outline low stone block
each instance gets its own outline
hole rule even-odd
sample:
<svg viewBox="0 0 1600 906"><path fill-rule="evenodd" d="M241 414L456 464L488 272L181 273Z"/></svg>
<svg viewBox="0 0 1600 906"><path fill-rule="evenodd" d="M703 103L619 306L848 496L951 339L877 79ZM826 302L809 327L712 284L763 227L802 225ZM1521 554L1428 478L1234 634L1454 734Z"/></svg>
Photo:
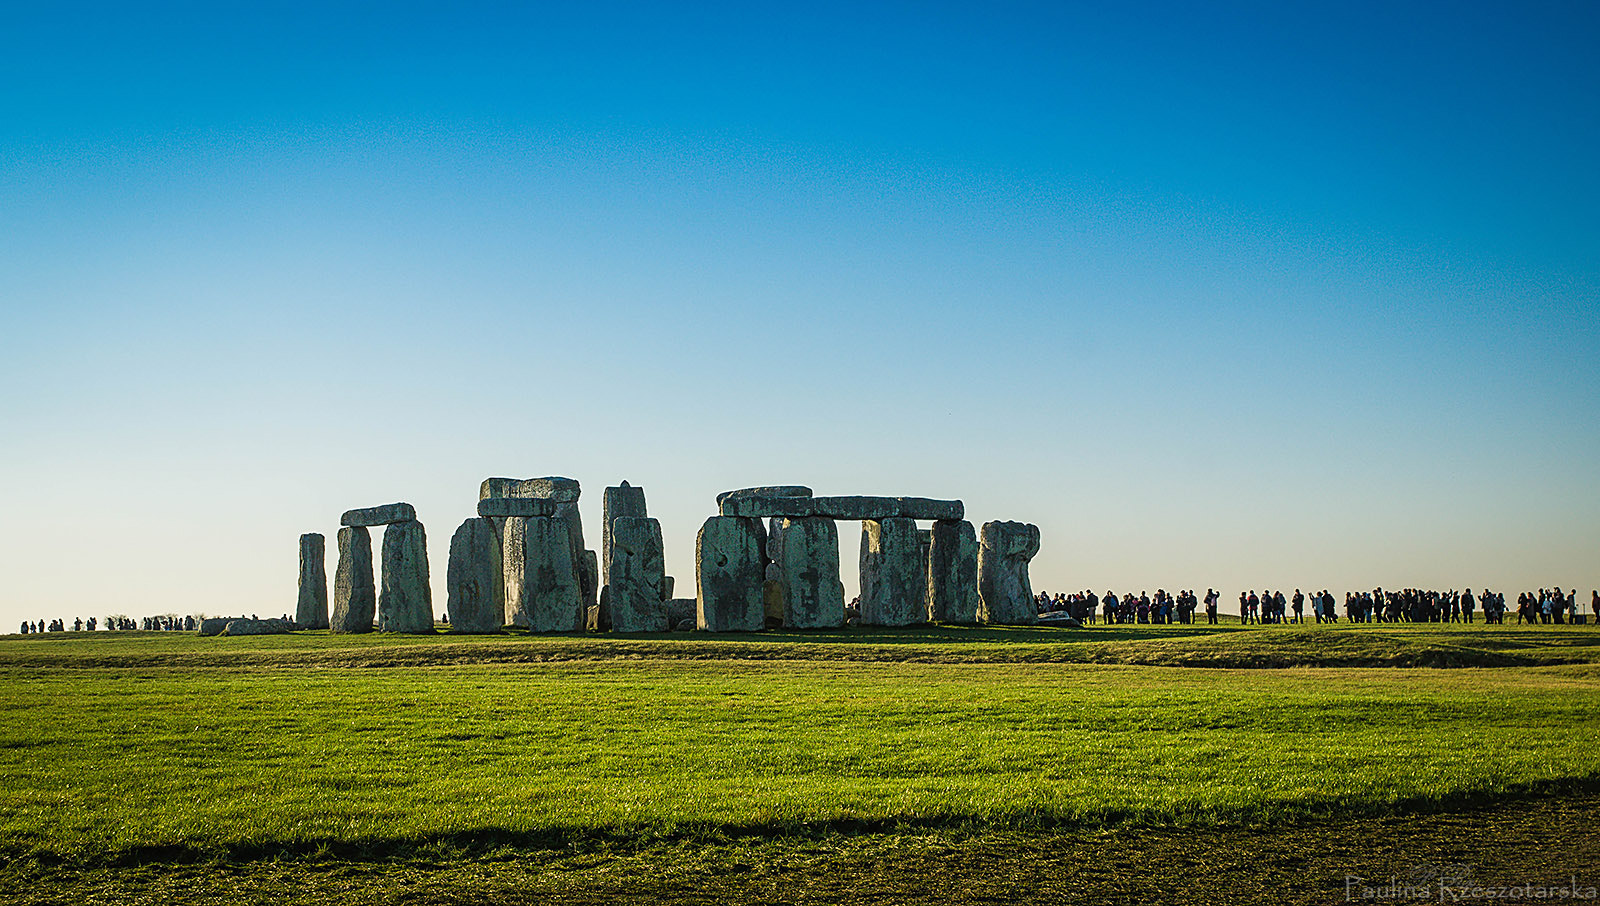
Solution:
<svg viewBox="0 0 1600 906"><path fill-rule="evenodd" d="M1038 622L1028 571L1029 562L1040 550L1040 533L1036 525L1013 522L990 522L983 525L979 535L978 584L982 607L982 619L989 623L1008 625L1030 625Z"/></svg>
<svg viewBox="0 0 1600 906"><path fill-rule="evenodd" d="M273 634L287 634L295 628L285 620L274 618L262 620L244 619L229 619L218 635L228 636L264 635Z"/></svg>
<svg viewBox="0 0 1600 906"><path fill-rule="evenodd" d="M335 575L333 613L330 619L329 630L334 633L363 633L372 631L376 607L376 598L370 534L366 527L342 527L338 535L339 557Z"/></svg>
<svg viewBox="0 0 1600 906"><path fill-rule="evenodd" d="M551 516L556 514L559 502L548 498L532 498L492 497L479 500L476 511L480 517L502 518L517 517Z"/></svg>
<svg viewBox="0 0 1600 906"><path fill-rule="evenodd" d="M390 523L385 530L383 539L381 585L378 601L379 631L414 634L433 633L434 625L424 526L419 521Z"/></svg>
<svg viewBox="0 0 1600 906"><path fill-rule="evenodd" d="M413 521L417 518L414 507L407 503L400 502L374 507L349 510L342 514L340 524L347 527L371 527Z"/></svg>

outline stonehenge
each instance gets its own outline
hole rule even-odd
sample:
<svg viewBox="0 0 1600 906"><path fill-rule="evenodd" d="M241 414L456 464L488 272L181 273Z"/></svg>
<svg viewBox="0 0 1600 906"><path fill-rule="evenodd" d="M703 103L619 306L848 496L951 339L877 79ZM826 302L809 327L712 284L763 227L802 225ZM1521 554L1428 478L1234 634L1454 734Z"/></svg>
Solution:
<svg viewBox="0 0 1600 906"><path fill-rule="evenodd" d="M981 605L980 612L984 622L1008 625L1030 625L1038 622L1028 571L1029 562L1040 550L1040 535L1038 526L1016 522L987 522L980 531L977 573Z"/></svg>
<svg viewBox="0 0 1600 906"><path fill-rule="evenodd" d="M837 629L849 622L881 627L908 627L926 623L1027 625L1037 622L1028 568L1040 545L1038 526L1017 522L987 522L976 532L961 500L895 496L817 496L803 485L769 485L718 493L715 514L706 519L696 538L694 597L674 598L674 580L666 573L661 524L647 514L644 490L625 482L604 489L600 551L584 548L578 480L553 476L533 479L489 478L480 483L476 508L451 537L446 577L448 624L457 633L496 633L509 625L537 633L590 631L647 632L693 629L710 632L753 632L777 626L796 630ZM301 535L299 591L293 628L325 628L334 633L435 631L425 529L409 503L346 510L341 516L331 615L328 608L324 535ZM860 600L847 609L840 573L839 520L860 521ZM383 525L380 581L375 583L371 528Z"/></svg>
<svg viewBox="0 0 1600 906"><path fill-rule="evenodd" d="M783 588L782 622L785 628L813 629L840 627L844 621L844 590L839 574L839 556L837 526L833 520L817 517L803 517L783 520L777 552L777 563Z"/></svg>
<svg viewBox="0 0 1600 906"><path fill-rule="evenodd" d="M299 539L300 559L298 596L295 614L296 627L311 629L327 629L329 625L328 591L325 564L325 537L318 533L301 534Z"/></svg>
<svg viewBox="0 0 1600 906"><path fill-rule="evenodd" d="M978 545L973 527L969 521L936 521L931 531L928 552L928 585L927 596L930 619L935 622L967 624L976 623L980 614L981 602L978 590Z"/></svg>
<svg viewBox="0 0 1600 906"><path fill-rule="evenodd" d="M447 569L447 615L451 629L458 633L500 633L505 622L505 583L501 560L502 548L490 518L480 517L466 519L452 536Z"/></svg>
<svg viewBox="0 0 1600 906"><path fill-rule="evenodd" d="M903 516L864 521L860 553L860 618L863 625L894 627L909 626L927 622L926 591L927 586L920 538L915 520Z"/></svg>
<svg viewBox="0 0 1600 906"><path fill-rule="evenodd" d="M712 632L759 631L765 627L763 596L765 578L764 533L758 534L756 520L736 517L714 516L706 520L699 532L696 543L697 591L696 625L698 629Z"/></svg>
<svg viewBox="0 0 1600 906"><path fill-rule="evenodd" d="M658 520L641 516L618 516L612 525L606 587L609 601L612 629L618 632L662 632L668 629L667 600L663 597L664 575L664 560L661 530Z"/></svg>
<svg viewBox="0 0 1600 906"><path fill-rule="evenodd" d="M338 534L339 558L335 576L333 613L330 620L329 631L336 633L363 633L372 631L376 607L376 595L374 585L370 533L365 526L342 527Z"/></svg>
<svg viewBox="0 0 1600 906"><path fill-rule="evenodd" d="M422 523L413 520L391 523L385 528L382 549L381 586L377 603L379 631L409 633L432 633L434 620L424 527Z"/></svg>

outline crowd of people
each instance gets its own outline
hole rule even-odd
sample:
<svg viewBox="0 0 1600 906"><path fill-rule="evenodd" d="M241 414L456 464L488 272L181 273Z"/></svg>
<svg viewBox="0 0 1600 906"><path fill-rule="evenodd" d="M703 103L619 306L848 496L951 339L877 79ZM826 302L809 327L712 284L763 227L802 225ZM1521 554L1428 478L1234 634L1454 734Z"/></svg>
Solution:
<svg viewBox="0 0 1600 906"><path fill-rule="evenodd" d="M1348 622L1475 623L1480 612L1485 623L1504 624L1507 611L1505 594L1484 589L1475 595L1471 589L1439 591L1412 589L1386 591L1380 587L1369 591L1345 592L1342 612L1334 595L1325 589L1308 594L1297 588L1290 596L1281 591L1240 591L1238 601L1240 622L1260 624ZM1219 594L1211 588L1202 600L1191 589L1173 594L1158 588L1153 597L1145 592L1117 594L1109 589L1101 596L1092 590L1076 593L1040 593L1035 596L1037 613L1068 615L1082 623L1137 624L1194 623L1202 605L1207 623L1217 624ZM1564 592L1559 586L1518 595L1517 622L1535 624L1585 624L1590 616L1600 618L1600 590L1592 590L1589 615L1584 614L1575 589Z"/></svg>
<svg viewBox="0 0 1600 906"><path fill-rule="evenodd" d="M88 631L92 632L103 626L105 630L122 631L195 631L198 625L196 616L165 615L144 617L137 620L123 615L107 616L102 623L95 617L73 619L70 631ZM47 621L24 621L21 625L21 634L34 634L69 631L68 626L63 619Z"/></svg>

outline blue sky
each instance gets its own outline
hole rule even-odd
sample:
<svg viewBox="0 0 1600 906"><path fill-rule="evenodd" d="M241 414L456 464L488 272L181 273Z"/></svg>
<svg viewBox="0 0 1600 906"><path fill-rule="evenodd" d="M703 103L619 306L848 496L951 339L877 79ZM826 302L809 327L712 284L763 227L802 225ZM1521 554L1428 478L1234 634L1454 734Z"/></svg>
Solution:
<svg viewBox="0 0 1600 906"><path fill-rule="evenodd" d="M682 593L693 587L692 538L718 490L753 483L808 483L821 492L961 496L975 521L1021 518L1043 528L1038 588L1479 586L1600 585L1600 175L1600 11L1593 5L1257 4L745 9L737 6L260 5L41 6L11 12L0 36L0 380L0 619L112 612L281 612L292 607L296 535L335 529L340 510L404 498L430 527L438 610L448 541L485 476L567 474L583 481L589 534L598 542L600 489L623 479L645 486ZM854 528L845 527L845 582L853 588Z"/></svg>

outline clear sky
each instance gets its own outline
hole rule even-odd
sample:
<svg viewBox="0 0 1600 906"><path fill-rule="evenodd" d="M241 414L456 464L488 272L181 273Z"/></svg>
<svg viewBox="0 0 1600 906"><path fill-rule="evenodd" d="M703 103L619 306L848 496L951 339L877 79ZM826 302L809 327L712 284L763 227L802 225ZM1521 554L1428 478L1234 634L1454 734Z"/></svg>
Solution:
<svg viewBox="0 0 1600 906"><path fill-rule="evenodd" d="M601 490L624 479L645 487L681 595L693 594L693 537L721 489L802 482L821 492L961 497L972 520L1019 519L1042 527L1036 589L1262 588L1456 587L1600 586L1600 11L1594 2L877 5L461 4L26 4L7 11L0 44L0 623L95 614L293 612L299 533L335 534L341 510L406 499L429 527L436 609L443 612L447 543L488 475L578 477L590 546L598 546ZM857 527L842 524L844 580L854 594Z"/></svg>

